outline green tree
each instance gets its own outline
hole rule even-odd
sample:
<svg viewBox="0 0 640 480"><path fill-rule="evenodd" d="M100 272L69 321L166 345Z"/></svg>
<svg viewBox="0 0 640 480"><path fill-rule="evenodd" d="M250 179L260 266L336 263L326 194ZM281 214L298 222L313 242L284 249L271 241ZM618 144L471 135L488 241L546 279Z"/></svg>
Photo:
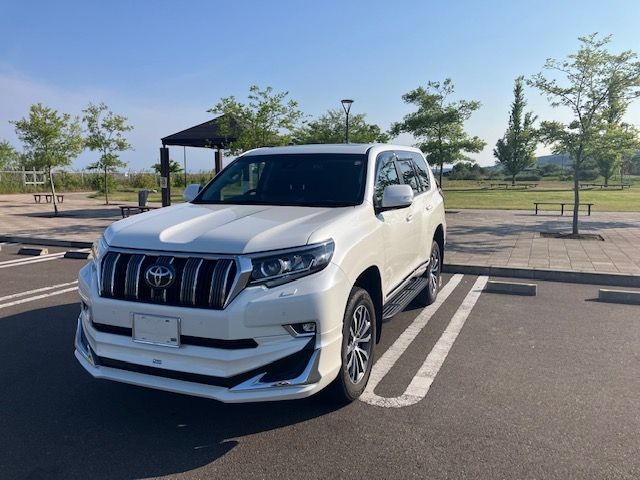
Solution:
<svg viewBox="0 0 640 480"><path fill-rule="evenodd" d="M308 122L294 132L293 138L295 143L300 144L320 144L343 143L345 136L346 115L344 111L336 109L330 110L316 119ZM384 143L389 140L389 135L381 131L380 127L375 124L368 124L365 120L365 114L354 114L349 116L349 140L354 143L374 143L372 142Z"/></svg>
<svg viewBox="0 0 640 480"><path fill-rule="evenodd" d="M290 141L292 132L303 115L295 100L287 99L289 92L274 92L272 86L261 89L256 84L249 88L248 100L246 104L239 101L233 96L222 98L209 112L223 115L218 120L222 135L237 136L237 140L228 145L232 154L237 154L250 149L265 146L287 145Z"/></svg>
<svg viewBox="0 0 640 480"><path fill-rule="evenodd" d="M531 112L524 113L526 102L523 91L523 76L515 79L514 94L514 100L511 106L511 111L507 130L502 138L498 140L493 152L497 162L511 178L513 186L517 175L527 168L536 164L535 150L538 142L533 125L537 117Z"/></svg>
<svg viewBox="0 0 640 480"><path fill-rule="evenodd" d="M613 85L609 88L607 102L605 107L601 124L601 130L595 139L593 148L588 152L588 156L592 158L604 180L605 186L609 184L609 180L615 173L620 172L622 181L622 169L623 160L633 155L640 146L640 141L637 129L621 120L629 105L629 101L621 97L618 82L614 80Z"/></svg>
<svg viewBox="0 0 640 480"><path fill-rule="evenodd" d="M473 112L479 109L481 105L478 101L461 100L454 102L447 100L454 92L454 86L450 78L442 82L429 81L426 88L420 87L401 96L405 103L416 105L418 110L405 116L402 122L398 122L391 126L391 136L396 136L403 132L411 133L419 142L416 146L424 152L431 164L440 166L439 179L442 186L442 172L444 164L451 164L463 160L470 160L465 153L479 153L487 144L477 136L470 137L464 130L464 122L469 119Z"/></svg>
<svg viewBox="0 0 640 480"><path fill-rule="evenodd" d="M637 60L637 54L631 51L625 51L617 55L609 52L606 47L610 41L610 36L599 38L597 34L579 38L580 44L578 51L563 60L548 59L543 69L557 73L565 79L562 83L554 78L548 78L541 72L531 78L528 83L537 88L547 97L552 107L565 107L571 112L573 119L567 124L555 121L542 122L540 128L541 139L548 145L552 145L555 153L567 152L571 157L574 182L574 203L572 231L575 236L579 233L578 209L580 202L579 179L597 147L604 126L606 110L610 92L615 89L621 102L630 102L640 95L640 64Z"/></svg>
<svg viewBox="0 0 640 480"><path fill-rule="evenodd" d="M127 164L119 159L120 152L132 149L131 145L125 137L124 133L130 131L134 128L127 124L127 118L113 113L106 104L102 102L98 105L91 103L83 110L83 119L87 132L85 144L88 149L101 153L99 159L88 167L90 169L101 170L103 174L103 181L105 197L105 204L109 205L108 190L108 175Z"/></svg>
<svg viewBox="0 0 640 480"><path fill-rule="evenodd" d="M0 141L0 170L11 169L17 168L20 160L19 153L15 149L9 142L5 140L6 141Z"/></svg>
<svg viewBox="0 0 640 480"><path fill-rule="evenodd" d="M171 159L169 162L169 170L170 174L175 174L179 173L183 171L181 164L177 161ZM152 167L155 171L156 173L160 174L161 172L161 163L157 163L152 165Z"/></svg>
<svg viewBox="0 0 640 480"><path fill-rule="evenodd" d="M66 113L60 114L54 110L39 103L31 106L28 117L10 123L14 124L16 132L23 144L26 157L38 168L46 168L53 199L54 214L58 214L55 192L55 186L52 175L52 168L66 166L70 164L72 160L82 152L84 146L79 121Z"/></svg>

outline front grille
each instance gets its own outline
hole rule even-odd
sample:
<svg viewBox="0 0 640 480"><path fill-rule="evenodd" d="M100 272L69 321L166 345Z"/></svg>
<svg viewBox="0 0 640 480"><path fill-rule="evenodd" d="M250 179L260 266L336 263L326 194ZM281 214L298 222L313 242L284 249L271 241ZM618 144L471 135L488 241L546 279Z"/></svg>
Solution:
<svg viewBox="0 0 640 480"><path fill-rule="evenodd" d="M101 266L101 296L111 298L139 302L213 309L224 309L236 281L237 267L235 260L227 258L214 259L195 257L187 257L133 253L110 251L104 255ZM170 265L175 271L175 278L172 284L166 288L152 288L145 280L146 269L154 264Z"/></svg>

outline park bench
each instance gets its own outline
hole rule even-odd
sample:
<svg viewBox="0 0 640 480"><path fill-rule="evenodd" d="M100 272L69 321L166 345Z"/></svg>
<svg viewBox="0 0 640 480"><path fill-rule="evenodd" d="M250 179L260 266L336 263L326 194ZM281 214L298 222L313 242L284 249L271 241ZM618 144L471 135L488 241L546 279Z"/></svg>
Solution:
<svg viewBox="0 0 640 480"><path fill-rule="evenodd" d="M41 199L43 195L45 198L46 203L51 203L53 199L53 195L51 194L34 194L34 199L35 203L41 203ZM65 194L56 194L56 198L59 203L63 203L64 195Z"/></svg>
<svg viewBox="0 0 640 480"><path fill-rule="evenodd" d="M631 184L612 184L604 185L606 184L586 183L581 183L580 185L580 189L587 188L594 188L599 187L600 189L613 188L622 190L625 188L631 188Z"/></svg>
<svg viewBox="0 0 640 480"><path fill-rule="evenodd" d="M154 209L158 207L142 206L120 206L122 217L123 218L129 217L132 213L135 214L146 212L151 211L149 210Z"/></svg>
<svg viewBox="0 0 640 480"><path fill-rule="evenodd" d="M573 206L575 204L572 202L533 202L535 206L535 213L537 216L539 209L539 205L561 205L561 215L564 215L565 205ZM594 204L592 203L582 203L577 207L583 206L587 207L588 216L592 215L591 214L591 209Z"/></svg>

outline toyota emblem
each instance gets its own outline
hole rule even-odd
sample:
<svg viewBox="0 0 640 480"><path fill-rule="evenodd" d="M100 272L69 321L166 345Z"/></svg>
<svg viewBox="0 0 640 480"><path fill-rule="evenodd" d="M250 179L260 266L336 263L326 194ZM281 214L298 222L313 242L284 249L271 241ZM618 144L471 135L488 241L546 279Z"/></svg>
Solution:
<svg viewBox="0 0 640 480"><path fill-rule="evenodd" d="M146 282L150 287L163 289L168 287L173 284L176 274L175 270L171 265L155 264L147 268L145 272L145 278Z"/></svg>

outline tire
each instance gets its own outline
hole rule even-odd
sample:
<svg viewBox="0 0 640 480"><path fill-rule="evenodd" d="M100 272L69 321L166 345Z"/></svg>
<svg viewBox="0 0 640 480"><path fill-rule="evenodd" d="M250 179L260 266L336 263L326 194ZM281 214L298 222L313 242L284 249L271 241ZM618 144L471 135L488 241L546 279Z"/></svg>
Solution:
<svg viewBox="0 0 640 480"><path fill-rule="evenodd" d="M432 242L429 265L426 272L424 274L428 281L427 285L419 295L420 304L428 305L434 303L437 298L439 290L441 278L440 278L442 266L442 255L439 244L435 241Z"/></svg>
<svg viewBox="0 0 640 480"><path fill-rule="evenodd" d="M373 302L368 292L355 286L350 293L343 320L343 334L341 352L341 367L337 377L329 387L330 393L333 400L341 404L349 403L357 399L364 391L369 378L374 358L374 348L376 341L376 314ZM357 349L352 348L357 345Z"/></svg>

